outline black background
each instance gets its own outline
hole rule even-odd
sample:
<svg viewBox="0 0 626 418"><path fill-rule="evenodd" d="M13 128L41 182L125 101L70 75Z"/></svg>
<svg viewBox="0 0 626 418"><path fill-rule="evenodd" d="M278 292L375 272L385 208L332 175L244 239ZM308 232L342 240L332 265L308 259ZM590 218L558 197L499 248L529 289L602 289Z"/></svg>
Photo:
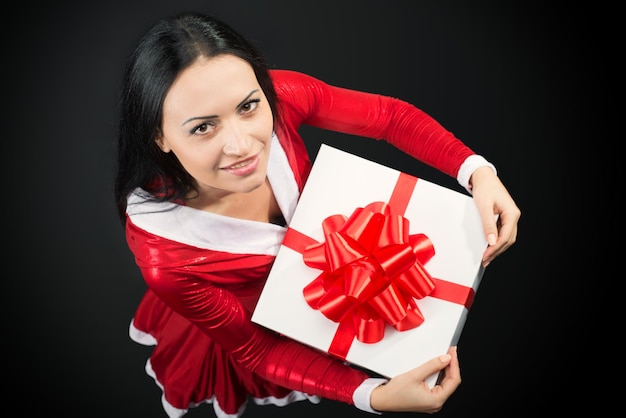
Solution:
<svg viewBox="0 0 626 418"><path fill-rule="evenodd" d="M581 68L597 53L589 47L586 31L592 16L584 11L531 6L524 2L372 1L147 1L62 1L30 8L25 4L6 9L13 24L3 28L10 53L4 57L5 118L10 132L4 143L6 241L4 292L5 396L28 416L59 414L68 417L163 417L159 390L142 369L150 351L130 341L127 327L145 287L127 245L114 208L113 185L118 93L124 61L146 29L160 17L188 9L216 14L251 39L264 52L270 66L305 71L332 84L399 97L418 105L498 167L499 174L522 210L517 243L487 269L458 345L464 382L440 413L439 417L532 415L545 400L560 406L573 396L569 390L561 400L553 387L571 384L572 367L562 358L563 347L571 344L573 324L584 316L584 302L571 297L576 289L572 264L583 263L583 248L572 249L586 228L573 229L567 221L581 182L574 180L583 155L573 141L593 123L578 103L591 94ZM416 162L383 143L310 129L302 130L314 157L320 141L461 191L454 180ZM348 417L372 416L348 406L324 399L319 406L302 403L282 408L249 406L244 417L291 416L301 413ZM214 416L208 405L189 412L188 417ZM575 333L576 345L588 337L586 331Z"/></svg>

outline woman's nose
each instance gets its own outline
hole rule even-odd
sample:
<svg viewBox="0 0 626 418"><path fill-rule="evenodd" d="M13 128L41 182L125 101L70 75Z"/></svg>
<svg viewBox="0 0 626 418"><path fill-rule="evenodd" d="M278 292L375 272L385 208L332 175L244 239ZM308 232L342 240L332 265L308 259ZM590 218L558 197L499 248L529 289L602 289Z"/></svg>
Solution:
<svg viewBox="0 0 626 418"><path fill-rule="evenodd" d="M223 148L223 152L227 155L240 155L242 156L247 154L249 150L249 146L250 144L247 135L243 134L242 132L236 124L230 124L228 128L225 133L225 142Z"/></svg>

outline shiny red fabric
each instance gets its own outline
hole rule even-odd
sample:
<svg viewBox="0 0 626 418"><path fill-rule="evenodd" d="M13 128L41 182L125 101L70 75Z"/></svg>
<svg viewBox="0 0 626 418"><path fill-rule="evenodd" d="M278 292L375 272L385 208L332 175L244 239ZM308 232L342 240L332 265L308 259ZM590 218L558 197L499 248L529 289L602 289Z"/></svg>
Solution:
<svg viewBox="0 0 626 418"><path fill-rule="evenodd" d="M128 244L134 255L148 288L135 313L133 327L154 338L157 343L150 358L150 364L169 404L181 410L208 400L215 400L225 413L237 416L249 396L261 399L270 397L287 399L292 390L352 404L353 391L368 377L363 371L354 369L329 356L278 335L251 322L251 315L273 261L274 256L254 254L235 254L198 248L166 239L144 230L127 220L126 227ZM301 73L283 70L273 70L272 75L280 101L281 123L276 129L279 140L287 155L297 183L301 191L312 165L297 129L303 124L360 136L386 140L424 162L454 177L462 162L473 152L426 114L405 102L392 98L334 87Z"/></svg>
<svg viewBox="0 0 626 418"><path fill-rule="evenodd" d="M284 148L294 150L293 171L302 173L303 164L301 160L307 153L298 132L299 127L303 124L348 134L386 141L419 160L455 178L461 164L474 152L428 114L405 101L390 97L332 86L305 74L288 70L273 70L272 74L275 81L278 96L282 103L281 109L284 117L284 125L282 131L287 135L278 135Z"/></svg>
<svg viewBox="0 0 626 418"><path fill-rule="evenodd" d="M127 239L149 289L141 303L134 319L135 327L153 336L158 342L151 358L151 365L169 403L180 409L216 396L220 407L227 413L234 414L246 400L247 393L256 398L276 397L281 399L294 390L351 403L353 391L367 376L315 351L253 324L250 318L274 257L263 255L233 254L196 248L162 238L142 230L127 220Z"/></svg>

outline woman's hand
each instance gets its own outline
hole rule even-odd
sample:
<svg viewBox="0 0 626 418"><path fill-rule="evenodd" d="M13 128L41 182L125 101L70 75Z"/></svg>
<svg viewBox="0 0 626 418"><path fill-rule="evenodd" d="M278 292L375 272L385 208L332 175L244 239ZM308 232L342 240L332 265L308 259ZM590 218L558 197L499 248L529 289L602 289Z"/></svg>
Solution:
<svg viewBox="0 0 626 418"><path fill-rule="evenodd" d="M374 389L371 394L370 402L373 409L383 412L405 412L434 413L439 411L447 400L461 383L460 369L457 354L456 347L451 347L447 353L431 360L405 373L392 378L389 382ZM433 374L438 373L444 369L444 374L439 383L432 388L428 386L426 379Z"/></svg>
<svg viewBox="0 0 626 418"><path fill-rule="evenodd" d="M479 211L483 224L485 235L489 245L483 255L482 263L484 267L509 248L517 239L517 226L521 212L501 181L490 167L481 167L474 171L470 180L473 198Z"/></svg>

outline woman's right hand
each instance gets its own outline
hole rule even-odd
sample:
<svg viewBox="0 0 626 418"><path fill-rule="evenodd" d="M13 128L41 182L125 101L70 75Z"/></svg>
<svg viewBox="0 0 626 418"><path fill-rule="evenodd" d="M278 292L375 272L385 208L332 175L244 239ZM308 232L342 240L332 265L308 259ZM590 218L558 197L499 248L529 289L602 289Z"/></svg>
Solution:
<svg viewBox="0 0 626 418"><path fill-rule="evenodd" d="M455 391L461 383L461 376L456 347L454 346L449 348L448 353L432 359L413 369L397 376L372 391L370 401L372 408L381 412L400 412L433 413L440 411L447 400ZM444 374L437 385L430 388L426 381L428 377L443 370Z"/></svg>

